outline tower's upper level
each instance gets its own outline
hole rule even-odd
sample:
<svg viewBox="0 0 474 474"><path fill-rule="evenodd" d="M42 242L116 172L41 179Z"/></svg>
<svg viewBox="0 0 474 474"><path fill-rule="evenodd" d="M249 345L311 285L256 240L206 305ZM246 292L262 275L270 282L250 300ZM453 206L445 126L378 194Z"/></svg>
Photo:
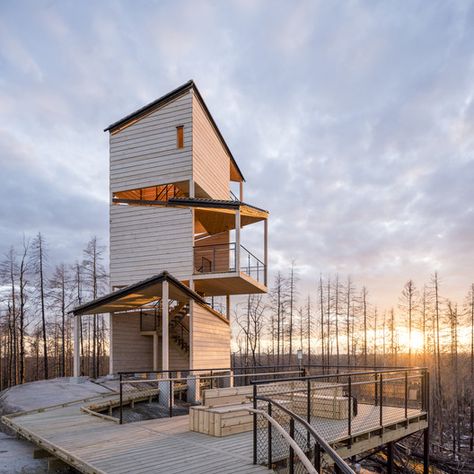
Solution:
<svg viewBox="0 0 474 474"><path fill-rule="evenodd" d="M176 192L182 196L228 200L230 193L230 181L243 183L244 178L232 154L193 81L192 80L110 125L106 130L110 132L110 182L111 192L119 197L132 198L134 190L154 194L163 190L156 186L173 184L177 188Z"/></svg>

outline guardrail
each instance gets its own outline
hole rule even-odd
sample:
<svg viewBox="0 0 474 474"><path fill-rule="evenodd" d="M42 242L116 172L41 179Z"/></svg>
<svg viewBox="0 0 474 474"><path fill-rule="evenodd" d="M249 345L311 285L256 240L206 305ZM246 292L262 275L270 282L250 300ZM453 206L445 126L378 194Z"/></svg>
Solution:
<svg viewBox="0 0 474 474"><path fill-rule="evenodd" d="M263 402L267 404L267 411L256 409L252 410L254 417L263 416L267 421L267 469L274 469L274 458L276 462L284 460L289 474L293 474L297 471L312 473L327 472L332 464L336 473L347 474L356 474L350 467L326 441L322 438L308 422L279 403L266 397L256 397L256 404ZM273 437L273 427L276 427L280 436ZM282 446L282 440L288 444L288 449L286 453ZM297 437L304 437L303 446L298 442ZM257 455L254 450L254 464L257 464ZM295 463L295 453L301 464ZM275 421L278 416L280 422ZM326 453L326 460L322 455ZM283 427L288 426L288 431Z"/></svg>
<svg viewBox="0 0 474 474"><path fill-rule="evenodd" d="M279 367L269 366L226 368L199 369L135 372L119 372L119 418L121 425L123 421L123 410L125 406L134 404L141 401L157 401L161 409L156 412L158 417L172 417L176 414L182 414L187 411L187 406L179 407L175 405L175 400L185 397L188 404L199 404L204 390L208 389L235 386L250 385L251 380L262 378L269 380L275 380L288 377L299 377L304 376L305 372L303 367L296 365Z"/></svg>
<svg viewBox="0 0 474 474"><path fill-rule="evenodd" d="M239 249L234 241L229 243L221 244L199 245L194 247L194 263L195 273L198 274L236 272L236 252L240 251L240 270L258 281L264 281L266 268L265 264L245 247L241 244Z"/></svg>
<svg viewBox="0 0 474 474"><path fill-rule="evenodd" d="M400 369L357 370L351 372L308 376L304 377L275 380L252 380L254 406L255 410L264 409L269 401L279 406L282 411L300 417L316 431L318 436L328 442L343 442L350 447L358 434L372 430L376 430L392 424L403 423L408 427L410 420L428 412L429 408L429 374L426 368L398 368ZM266 464L275 459L276 448L269 445L266 421L254 415L254 463ZM309 438L297 433L297 438L308 450L313 446L307 444ZM290 419L285 422L289 428Z"/></svg>

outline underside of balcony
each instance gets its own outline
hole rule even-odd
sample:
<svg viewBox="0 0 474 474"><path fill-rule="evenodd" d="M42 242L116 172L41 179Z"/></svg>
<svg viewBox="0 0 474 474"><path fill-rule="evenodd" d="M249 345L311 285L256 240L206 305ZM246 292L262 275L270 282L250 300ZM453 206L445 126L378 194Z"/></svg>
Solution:
<svg viewBox="0 0 474 474"><path fill-rule="evenodd" d="M194 274L193 278L195 291L204 296L240 295L262 293L267 293L267 288L264 283L260 282L243 272L234 272Z"/></svg>

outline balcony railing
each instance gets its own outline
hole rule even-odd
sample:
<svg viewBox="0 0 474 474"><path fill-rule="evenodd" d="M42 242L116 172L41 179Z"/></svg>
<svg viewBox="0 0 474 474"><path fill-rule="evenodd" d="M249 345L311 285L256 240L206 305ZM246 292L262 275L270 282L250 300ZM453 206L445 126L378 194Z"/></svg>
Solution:
<svg viewBox="0 0 474 474"><path fill-rule="evenodd" d="M194 270L197 274L220 273L233 272L237 271L237 246L235 242L223 244L204 245L194 247ZM260 282L265 282L265 264L241 244L238 249L240 259L239 271L243 272L249 276Z"/></svg>

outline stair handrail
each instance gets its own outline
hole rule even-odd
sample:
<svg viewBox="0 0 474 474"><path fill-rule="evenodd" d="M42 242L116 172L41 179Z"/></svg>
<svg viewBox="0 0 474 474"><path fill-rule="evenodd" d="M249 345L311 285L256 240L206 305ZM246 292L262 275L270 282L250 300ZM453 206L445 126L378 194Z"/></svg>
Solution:
<svg viewBox="0 0 474 474"><path fill-rule="evenodd" d="M288 433L276 420L263 410L251 408L247 408L248 411L255 414L261 415L266 418L268 422L272 424L285 440L292 448L300 460L303 464L308 473L313 474L318 474L318 472L309 459L297 443Z"/></svg>
<svg viewBox="0 0 474 474"><path fill-rule="evenodd" d="M342 474L355 474L355 473L339 454L335 451L323 437L316 432L316 431L308 422L298 415L274 400L263 396L254 396L254 410L257 410L256 405L258 400L273 404L303 425L313 437L315 441L323 451L327 453L340 470ZM254 430L256 429L255 420L254 421ZM266 413L262 410L263 413Z"/></svg>

